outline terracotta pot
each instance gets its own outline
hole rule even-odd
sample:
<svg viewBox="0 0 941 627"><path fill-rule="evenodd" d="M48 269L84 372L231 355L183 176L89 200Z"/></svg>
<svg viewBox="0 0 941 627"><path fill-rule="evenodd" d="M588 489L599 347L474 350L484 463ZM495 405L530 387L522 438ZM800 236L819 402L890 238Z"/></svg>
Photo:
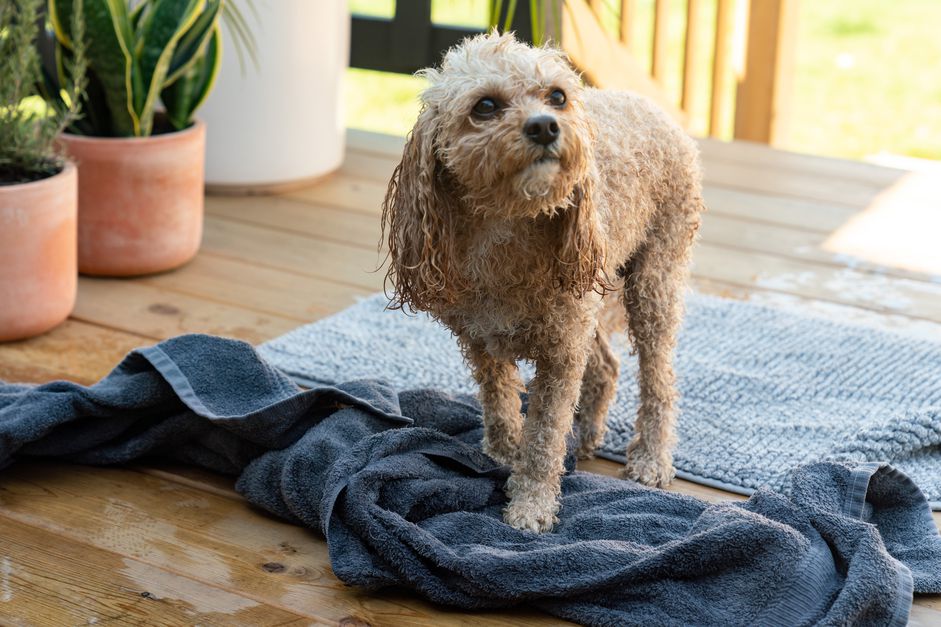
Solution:
<svg viewBox="0 0 941 627"><path fill-rule="evenodd" d="M93 275L126 276L154 273L179 267L195 256L203 236L205 125L197 122L188 129L141 138L117 138L89 137L65 134L61 138L64 148L77 163L79 171L79 200L78 255L80 272Z"/></svg>
<svg viewBox="0 0 941 627"><path fill-rule="evenodd" d="M68 162L61 172L51 177L28 183L0 186L0 341L24 339L50 330L68 317L75 304L77 280L76 255L77 175L75 166Z"/></svg>

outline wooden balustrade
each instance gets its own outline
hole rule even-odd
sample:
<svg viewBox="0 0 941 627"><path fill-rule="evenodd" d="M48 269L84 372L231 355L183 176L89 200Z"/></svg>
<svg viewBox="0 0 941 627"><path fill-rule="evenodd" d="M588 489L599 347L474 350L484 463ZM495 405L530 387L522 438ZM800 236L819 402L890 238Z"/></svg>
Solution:
<svg viewBox="0 0 941 627"><path fill-rule="evenodd" d="M745 139L773 144L786 127L789 93L793 64L797 0L685 0L684 49L679 59L681 79L679 93L672 94L668 79L674 68L675 49L671 49L674 36L676 2L669 0L652 0L651 10L643 12L640 0L566 0L566 12L577 14L582 10L579 4L588 4L600 25L606 22L604 11L619 11L617 33L607 35L623 49L614 54L629 54L638 62L643 56L638 33L649 28L651 42L649 75L664 93L658 100L669 100L683 112L684 122L694 131L716 137ZM597 67L580 66L590 76L604 76L611 73ZM709 9L714 10L714 29L710 45L708 29L713 22ZM703 53L712 56L711 65L699 62ZM608 59L594 62L623 65L623 61ZM736 20L738 11L747 11L747 19ZM744 52L744 59L735 58L736 47ZM638 23L649 12L651 19L646 23ZM649 91L649 84L641 84L642 91ZM563 46L569 49L569 43L563 36ZM736 46L736 39L742 39L743 45ZM729 123L734 106L734 123ZM604 52L612 52L610 44ZM600 86L612 86L601 81Z"/></svg>
<svg viewBox="0 0 941 627"><path fill-rule="evenodd" d="M601 87L634 89L654 99L696 134L743 139L773 144L782 133L787 121L789 88L793 63L797 0L539 0L538 5L524 0L503 3L499 23L509 20L520 38L530 40L533 34L531 9L538 6L544 37L557 41L588 80ZM479 28L434 24L431 17L431 0L403 0L397 3L393 20L353 15L350 65L377 70L410 73L438 61L443 51L467 36L483 31ZM675 11L685 5L684 34L673 32L681 17ZM643 44L650 40L649 66ZM703 54L711 56L711 63L702 63ZM737 19L741 11L747 11L747 19ZM711 41L709 27L716 23ZM679 55L676 42L684 42ZM680 76L678 91L673 79ZM742 51L744 58L736 58L736 51Z"/></svg>

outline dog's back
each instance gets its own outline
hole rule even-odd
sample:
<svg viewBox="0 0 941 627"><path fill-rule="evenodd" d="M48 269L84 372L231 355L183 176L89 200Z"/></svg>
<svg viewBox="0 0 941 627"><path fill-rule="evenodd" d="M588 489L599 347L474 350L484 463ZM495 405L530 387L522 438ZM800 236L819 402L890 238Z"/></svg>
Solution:
<svg viewBox="0 0 941 627"><path fill-rule="evenodd" d="M629 258L635 249L649 237L650 226L660 211L678 210L676 199L685 197L690 186L699 188L700 174L698 146L680 125L648 98L632 92L586 88L583 97L584 108L595 125L594 158L598 171L597 206L601 220L607 231L608 258L614 263ZM606 268L610 273L617 268Z"/></svg>

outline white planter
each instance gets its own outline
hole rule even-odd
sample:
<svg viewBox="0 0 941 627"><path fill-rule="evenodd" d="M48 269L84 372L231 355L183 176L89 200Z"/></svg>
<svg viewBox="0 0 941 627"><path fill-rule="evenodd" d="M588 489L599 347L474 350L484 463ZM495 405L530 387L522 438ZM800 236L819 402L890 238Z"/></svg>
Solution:
<svg viewBox="0 0 941 627"><path fill-rule="evenodd" d="M350 18L345 0L254 0L257 17L243 4L242 11L257 41L258 69L247 59L242 69L231 36L223 25L224 55L217 83L198 115L207 122L206 184L211 191L249 192L275 191L319 177L336 169L343 159L345 132L341 100L343 75L348 64Z"/></svg>

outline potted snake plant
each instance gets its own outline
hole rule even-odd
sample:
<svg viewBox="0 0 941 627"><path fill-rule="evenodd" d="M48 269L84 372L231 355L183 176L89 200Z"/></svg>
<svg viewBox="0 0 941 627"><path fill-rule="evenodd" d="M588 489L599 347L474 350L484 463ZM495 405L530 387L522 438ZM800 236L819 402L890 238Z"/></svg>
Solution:
<svg viewBox="0 0 941 627"><path fill-rule="evenodd" d="M41 71L34 42L37 36L42 0L6 0L0 3L0 178L0 341L23 339L49 330L67 318L74 305L76 294L76 243L77 177L74 165L60 156L55 149L55 139L60 130L77 118L80 95L82 90L85 61L81 20L72 24L79 42L68 68L74 79L63 93L62 107L46 105L40 95Z"/></svg>
<svg viewBox="0 0 941 627"><path fill-rule="evenodd" d="M69 26L77 14L83 17L87 34L88 84L82 103L84 116L70 125L60 139L67 153L77 162L79 171L78 267L83 274L127 276L166 271L188 262L197 252L202 238L205 126L193 116L212 88L221 55L219 21L227 0L143 0L133 3L124 0L48 0L48 12L53 31L47 35L45 60L50 95L62 93L57 82L68 80L66 69L75 52L75 36Z"/></svg>

